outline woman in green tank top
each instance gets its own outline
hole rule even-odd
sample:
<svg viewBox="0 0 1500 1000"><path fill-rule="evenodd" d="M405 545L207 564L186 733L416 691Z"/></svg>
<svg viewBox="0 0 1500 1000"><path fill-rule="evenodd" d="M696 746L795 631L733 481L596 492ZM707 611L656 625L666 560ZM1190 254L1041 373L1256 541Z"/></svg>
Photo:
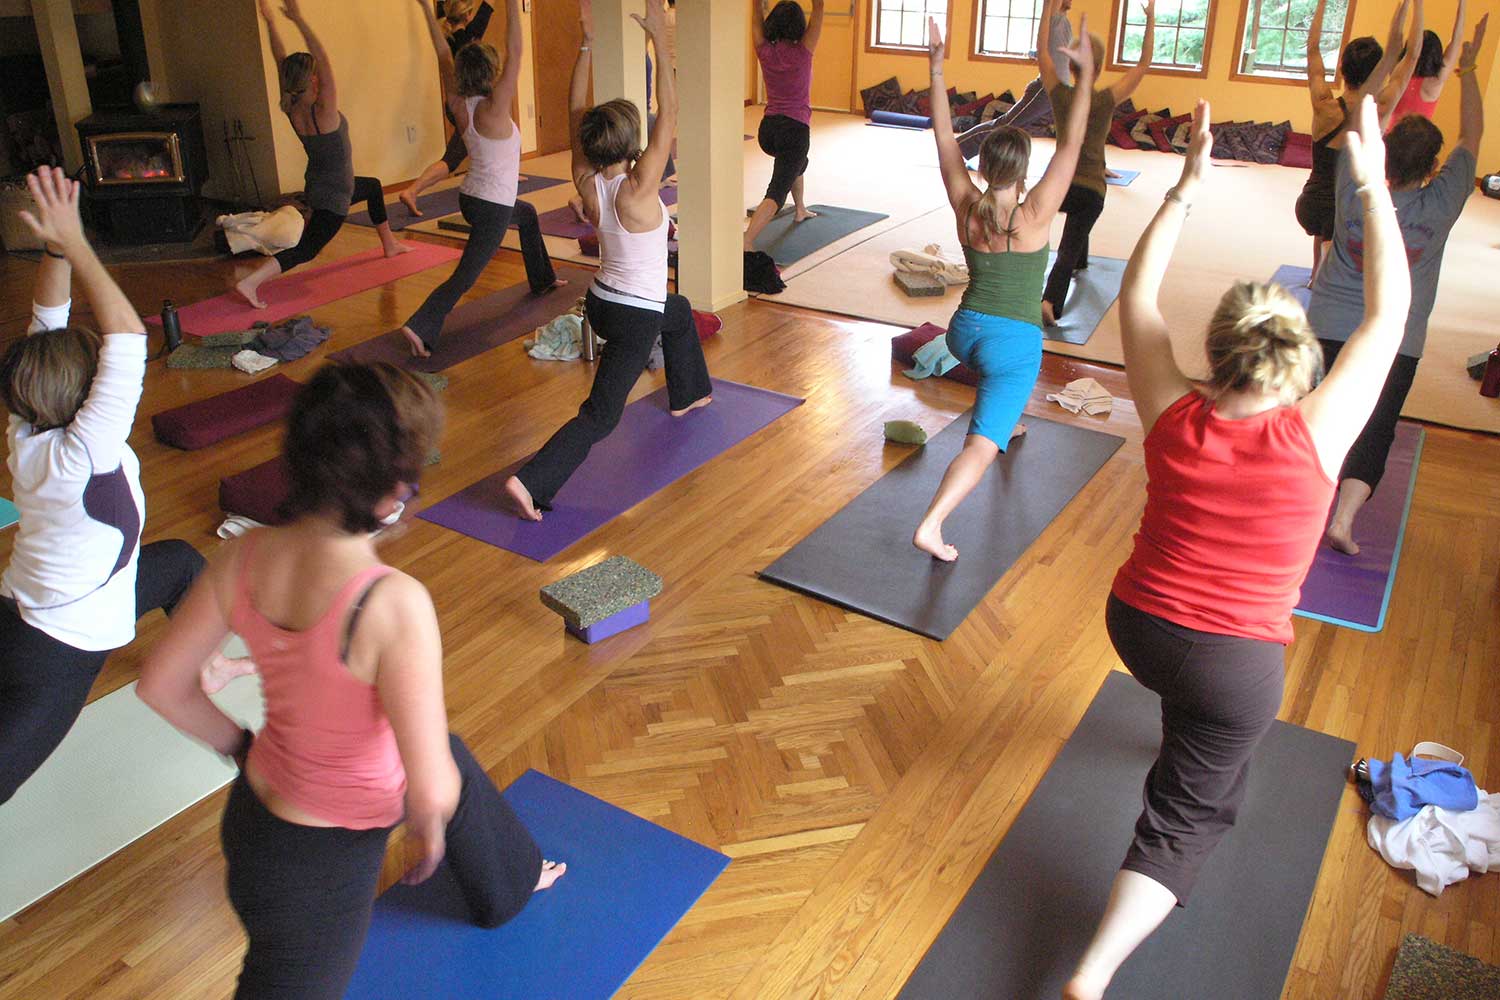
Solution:
<svg viewBox="0 0 1500 1000"><path fill-rule="evenodd" d="M1048 258L1048 231L1070 184L1078 158L1095 70L1085 22L1080 22L1080 44L1062 50L1074 64L1082 98L1072 107L1070 124L1041 180L1028 194L1025 189L1031 139L1021 130L1007 126L996 127L986 138L979 153L979 170L988 185L983 191L972 180L952 130L951 113L946 100L933 101L933 126L944 184L955 215L958 239L969 267L970 282L949 326L946 342L951 353L979 375L976 402L964 447L950 465L912 540L916 547L945 562L956 559L959 551L943 539L943 520L972 490L1007 443L1026 429L1018 422L1039 373L1041 355L1040 302ZM943 43L936 21L929 20L929 47L932 93L943 93ZM1045 25L1057 0L1048 0L1041 22Z"/></svg>

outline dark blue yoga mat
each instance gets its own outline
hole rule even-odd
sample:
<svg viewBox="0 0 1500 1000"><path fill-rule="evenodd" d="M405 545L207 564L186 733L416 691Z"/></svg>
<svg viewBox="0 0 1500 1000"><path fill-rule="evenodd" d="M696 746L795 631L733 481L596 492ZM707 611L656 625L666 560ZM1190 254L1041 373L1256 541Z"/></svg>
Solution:
<svg viewBox="0 0 1500 1000"><path fill-rule="evenodd" d="M1385 476L1354 522L1354 540L1361 547L1358 555L1347 555L1322 544L1303 584L1295 615L1369 632L1382 630L1388 610L1413 495L1425 431L1413 422L1398 422L1395 437L1388 458Z"/></svg>
<svg viewBox="0 0 1500 1000"><path fill-rule="evenodd" d="M399 231L414 223L434 219L459 212L459 185L421 194L417 200L424 214L420 217L413 216L399 198L392 196L387 204L388 220L393 231ZM564 183L562 179L529 175L518 182L518 196ZM354 225L374 228L367 210L348 214L346 222Z"/></svg>
<svg viewBox="0 0 1500 1000"><path fill-rule="evenodd" d="M932 120L930 116L916 115L882 110L878 110L871 113L870 120L867 124L887 127L895 127L913 130L924 130L932 128Z"/></svg>
<svg viewBox="0 0 1500 1000"><path fill-rule="evenodd" d="M809 209L819 214L801 223L794 222L794 209L788 206L772 218L755 242L755 248L770 255L778 266L785 267L856 231L889 217L885 214L824 205L809 205Z"/></svg>
<svg viewBox="0 0 1500 1000"><path fill-rule="evenodd" d="M1103 318L1118 298L1127 260L1090 255L1087 267L1075 272L1064 302L1063 311L1056 324L1042 327L1044 339L1078 345L1087 343ZM1053 252L1049 257L1049 272L1057 258Z"/></svg>
<svg viewBox="0 0 1500 1000"><path fill-rule="evenodd" d="M504 481L523 463L518 462L437 503L418 515L423 519L542 563L640 502L738 444L805 401L799 398L714 378L712 404L675 419L667 410L667 389L661 389L628 405L615 431L596 446L554 500L553 508L540 523L522 520L509 513L504 501Z"/></svg>
<svg viewBox="0 0 1500 1000"><path fill-rule="evenodd" d="M1310 301L1310 289L1307 285L1311 279L1311 269L1292 265L1282 265L1269 280L1273 283L1280 284L1300 302L1304 309L1308 308Z"/></svg>
<svg viewBox="0 0 1500 1000"><path fill-rule="evenodd" d="M370 932L345 1000L549 1000L602 1000L614 994L730 863L730 858L530 769L502 793L538 843L544 857L567 863L567 873L551 888L535 895L519 915L497 929L486 930L470 924L457 886L446 864L423 885L395 885L376 901Z"/></svg>

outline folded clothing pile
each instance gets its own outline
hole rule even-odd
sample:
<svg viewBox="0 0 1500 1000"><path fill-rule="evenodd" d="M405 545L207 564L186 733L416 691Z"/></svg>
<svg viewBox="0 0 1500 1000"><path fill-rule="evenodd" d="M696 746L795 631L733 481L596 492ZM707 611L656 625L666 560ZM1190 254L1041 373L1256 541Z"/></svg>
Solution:
<svg viewBox="0 0 1500 1000"><path fill-rule="evenodd" d="M928 275L948 286L967 285L969 278L967 265L961 261L957 262L944 258L940 244L932 243L924 246L921 250L899 249L888 256L894 271Z"/></svg>
<svg viewBox="0 0 1500 1000"><path fill-rule="evenodd" d="M1104 415L1112 412L1113 396L1094 378L1080 378L1069 382L1060 393L1047 394L1046 399L1057 403L1071 413L1083 413L1089 415Z"/></svg>
<svg viewBox="0 0 1500 1000"><path fill-rule="evenodd" d="M330 338L330 328L314 324L309 316L291 317L276 324L258 323L250 329L188 338L168 357L168 368L235 368L254 375L281 362L289 362L303 357Z"/></svg>

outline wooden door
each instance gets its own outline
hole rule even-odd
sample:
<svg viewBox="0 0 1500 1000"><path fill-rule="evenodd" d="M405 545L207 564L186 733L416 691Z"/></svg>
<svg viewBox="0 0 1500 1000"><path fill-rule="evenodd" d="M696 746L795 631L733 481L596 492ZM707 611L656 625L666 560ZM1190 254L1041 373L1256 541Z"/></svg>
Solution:
<svg viewBox="0 0 1500 1000"><path fill-rule="evenodd" d="M857 0L829 0L826 6L822 34L815 52L811 93L811 103L814 108L839 111L851 111L851 96L853 88L857 25Z"/></svg>
<svg viewBox="0 0 1500 1000"><path fill-rule="evenodd" d="M543 0L532 4L532 27L538 154L543 155L570 147L568 100L572 71L581 41L576 5Z"/></svg>

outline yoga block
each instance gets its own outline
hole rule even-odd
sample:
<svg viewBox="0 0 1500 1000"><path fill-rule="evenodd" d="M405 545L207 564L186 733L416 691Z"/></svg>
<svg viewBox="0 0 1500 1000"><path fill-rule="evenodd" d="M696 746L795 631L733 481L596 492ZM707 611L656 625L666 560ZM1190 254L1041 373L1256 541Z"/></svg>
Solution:
<svg viewBox="0 0 1500 1000"><path fill-rule="evenodd" d="M1487 351L1470 356L1466 362L1466 368L1470 378L1477 381L1482 381L1491 353Z"/></svg>
<svg viewBox="0 0 1500 1000"><path fill-rule="evenodd" d="M642 601L636 605L616 613L586 628L576 628L570 624L565 626L567 632L590 644L601 641L646 622L649 618L649 601Z"/></svg>
<svg viewBox="0 0 1500 1000"><path fill-rule="evenodd" d="M606 634L613 634L646 620L645 604L662 591L662 578L625 556L615 556L540 588L540 599L544 605L560 614L569 630L581 635L593 626L603 624L617 615L636 618Z"/></svg>
<svg viewBox="0 0 1500 1000"><path fill-rule="evenodd" d="M895 271L893 275L894 280L908 297L941 297L945 291L945 287L942 282L930 275L899 271Z"/></svg>
<svg viewBox="0 0 1500 1000"><path fill-rule="evenodd" d="M151 419L155 435L162 443L187 451L199 449L261 426L279 421L289 412L294 398L302 386L283 375L277 374L216 396L155 414Z"/></svg>

